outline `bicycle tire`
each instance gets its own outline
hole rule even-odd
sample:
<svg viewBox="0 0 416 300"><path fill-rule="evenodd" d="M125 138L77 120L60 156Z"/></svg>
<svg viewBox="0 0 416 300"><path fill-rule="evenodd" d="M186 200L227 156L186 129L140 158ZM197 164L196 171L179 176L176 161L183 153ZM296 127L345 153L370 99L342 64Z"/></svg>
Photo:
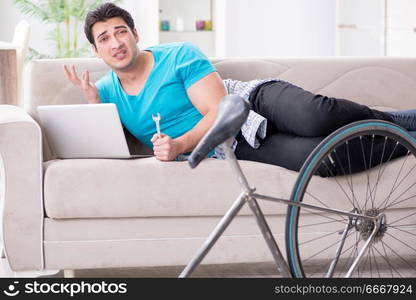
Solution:
<svg viewBox="0 0 416 300"><path fill-rule="evenodd" d="M368 215L386 214L386 218L352 276L353 277L408 277L416 275L416 234L412 232L416 227L416 177L413 172L416 166L416 139L402 128L390 122L375 120L366 120L349 124L337 130L322 141L312 152L303 165L292 191L290 201L301 202L345 210ZM293 277L344 277L353 261L372 229L371 224L360 219L353 219L337 214L324 213L294 206L288 206L286 222L286 248L289 267ZM362 152L362 158L350 156L350 154ZM335 261L333 273L327 271ZM341 256L336 258L337 247ZM334 197L335 190L341 193ZM383 145L381 154L380 140ZM329 175L332 178L321 178ZM372 160L379 163L373 165ZM358 179L360 183L354 187ZM340 233L345 231L345 237ZM380 181L385 174L384 181ZM403 195L409 198L402 199Z"/></svg>

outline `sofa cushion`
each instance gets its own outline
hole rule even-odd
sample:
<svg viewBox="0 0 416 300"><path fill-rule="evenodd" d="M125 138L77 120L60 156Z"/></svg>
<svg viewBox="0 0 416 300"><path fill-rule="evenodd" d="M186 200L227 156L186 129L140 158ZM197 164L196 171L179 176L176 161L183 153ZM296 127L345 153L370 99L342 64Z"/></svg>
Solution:
<svg viewBox="0 0 416 300"><path fill-rule="evenodd" d="M60 219L65 218L97 218L179 216L199 216L222 215L230 206L240 193L240 187L237 179L226 161L214 159L206 159L198 168L191 170L187 162L163 162L151 157L136 159L70 159L49 161L44 164L44 200L47 217ZM257 186L262 192L281 197L289 197L297 173L276 166L242 160L242 166L250 184ZM265 203L264 208L267 212L280 213L286 213L286 207L272 203ZM249 214L249 208L244 208L242 213Z"/></svg>

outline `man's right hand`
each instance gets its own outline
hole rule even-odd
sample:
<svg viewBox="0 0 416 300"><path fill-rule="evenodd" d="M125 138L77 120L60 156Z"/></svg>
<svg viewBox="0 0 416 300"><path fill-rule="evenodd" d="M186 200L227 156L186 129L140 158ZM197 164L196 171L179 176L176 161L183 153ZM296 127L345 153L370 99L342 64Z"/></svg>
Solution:
<svg viewBox="0 0 416 300"><path fill-rule="evenodd" d="M89 78L89 74L88 70L84 71L82 74L81 78L79 78L73 65L70 66L64 65L64 72L66 77L75 85L80 87L87 101L92 104L96 104L100 103L100 99L99 95L98 90L94 83L90 82Z"/></svg>

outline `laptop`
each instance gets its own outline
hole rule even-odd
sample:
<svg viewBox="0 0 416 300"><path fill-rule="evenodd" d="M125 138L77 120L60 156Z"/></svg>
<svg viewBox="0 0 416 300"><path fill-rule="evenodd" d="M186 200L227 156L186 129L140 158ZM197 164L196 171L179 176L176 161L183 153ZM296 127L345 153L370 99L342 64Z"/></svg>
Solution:
<svg viewBox="0 0 416 300"><path fill-rule="evenodd" d="M115 104L111 103L105 103L101 104L52 105L38 106L38 113L42 127L51 146L58 158L127 158L148 157L152 155L135 155L131 153Z"/></svg>

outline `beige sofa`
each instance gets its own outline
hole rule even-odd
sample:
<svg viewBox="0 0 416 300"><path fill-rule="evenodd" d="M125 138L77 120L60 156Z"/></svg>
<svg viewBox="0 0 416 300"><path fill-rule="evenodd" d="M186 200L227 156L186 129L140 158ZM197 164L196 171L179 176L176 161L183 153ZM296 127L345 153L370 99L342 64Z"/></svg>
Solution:
<svg viewBox="0 0 416 300"><path fill-rule="evenodd" d="M74 64L79 71L90 69L92 80L96 80L108 70L99 59L66 59L62 60L41 60L32 62L29 67L24 108L0 105L0 158L1 198L3 202L2 235L7 259L13 271L177 265L186 264L240 192L238 182L225 161L206 158L196 170L191 170L186 162L160 162L153 157L127 160L111 159L56 159L39 125L36 109L37 105L85 103L79 91L63 77L62 64ZM246 80L257 78L280 77L313 92L350 99L381 109L403 109L416 107L416 58L304 58L300 59L282 58L219 58L212 60L223 78ZM203 263L229 263L271 261L272 258L248 208L244 208ZM260 193L289 198L297 173L275 166L246 161L240 161L249 181ZM283 241L286 206L262 202L262 207L278 240ZM137 144L140 153L151 151Z"/></svg>

